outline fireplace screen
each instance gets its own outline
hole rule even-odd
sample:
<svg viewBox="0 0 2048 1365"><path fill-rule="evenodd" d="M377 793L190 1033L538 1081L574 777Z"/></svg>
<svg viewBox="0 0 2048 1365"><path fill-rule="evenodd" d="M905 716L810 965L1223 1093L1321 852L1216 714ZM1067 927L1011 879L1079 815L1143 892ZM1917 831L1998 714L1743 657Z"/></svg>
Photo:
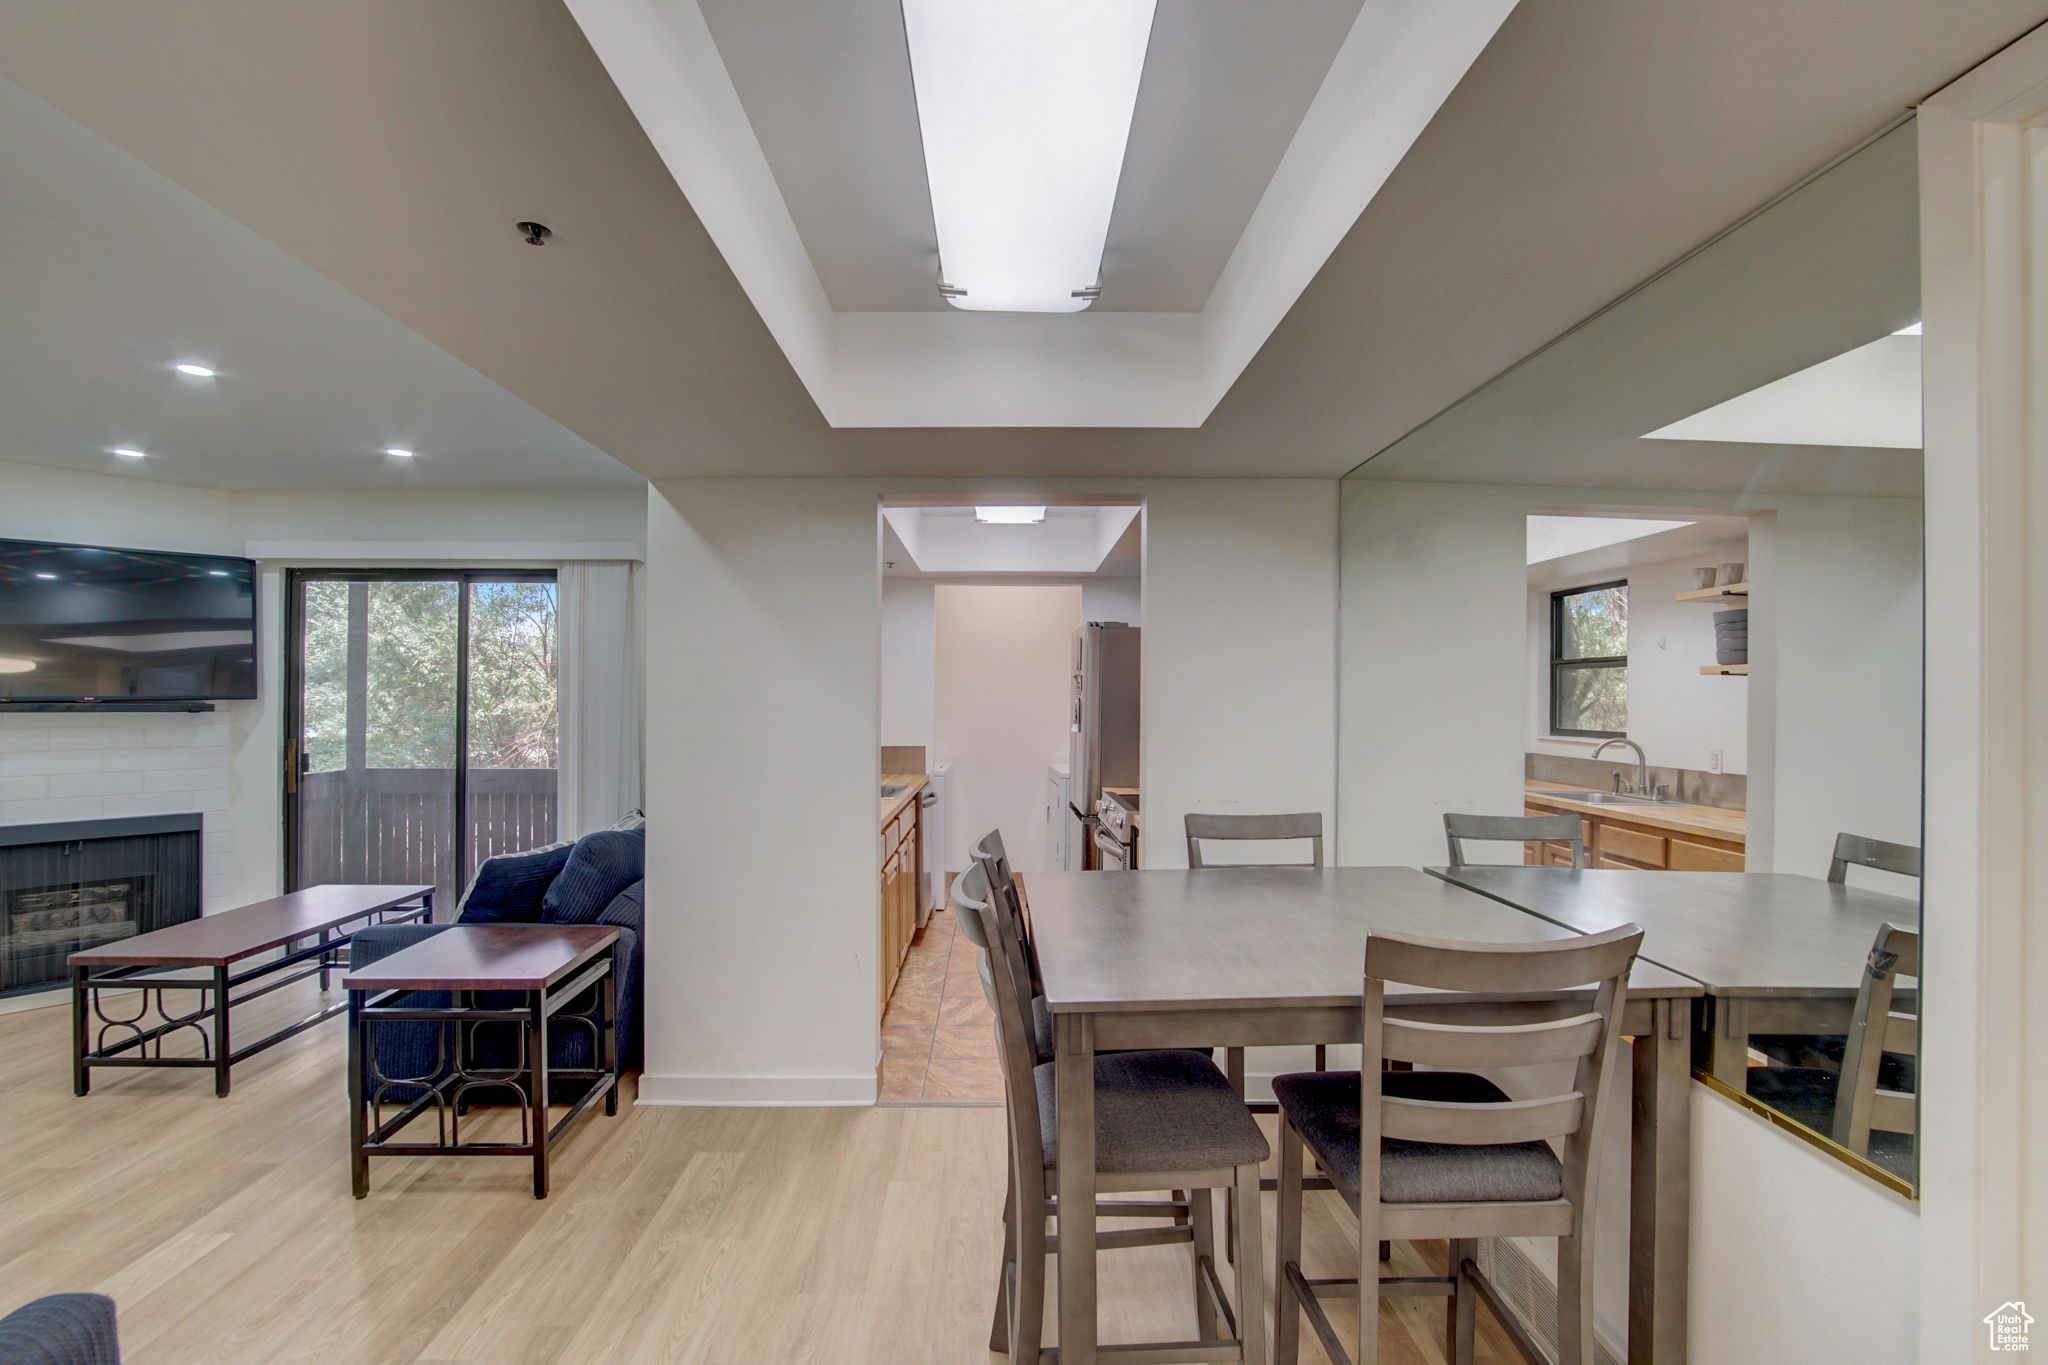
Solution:
<svg viewBox="0 0 2048 1365"><path fill-rule="evenodd" d="M92 825L91 833L108 826L108 837L76 838L79 824L60 828L74 837L0 845L0 994L60 985L69 979L67 959L72 952L160 929L195 917L199 911L199 834L196 828L127 833L120 822L110 820ZM23 833L56 827L17 827Z"/></svg>
<svg viewBox="0 0 2048 1365"><path fill-rule="evenodd" d="M141 878L129 878L77 887L62 887L13 892L8 899L8 936L12 945L21 948L65 944L67 951L134 934L144 891Z"/></svg>
<svg viewBox="0 0 2048 1365"><path fill-rule="evenodd" d="M6 893L4 954L0 954L0 990L59 979L64 975L67 955L79 949L136 934L145 915L148 877L131 877L96 881L83 885L35 888Z"/></svg>

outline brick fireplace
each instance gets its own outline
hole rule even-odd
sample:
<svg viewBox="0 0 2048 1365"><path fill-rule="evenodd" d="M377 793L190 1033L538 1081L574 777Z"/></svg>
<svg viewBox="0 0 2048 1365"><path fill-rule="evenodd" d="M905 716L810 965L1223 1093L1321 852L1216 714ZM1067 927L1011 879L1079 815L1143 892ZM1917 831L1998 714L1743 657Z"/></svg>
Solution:
<svg viewBox="0 0 2048 1365"><path fill-rule="evenodd" d="M201 815L192 813L0 826L0 997L52 988L68 980L66 957L77 949L150 931L197 917L201 909Z"/></svg>

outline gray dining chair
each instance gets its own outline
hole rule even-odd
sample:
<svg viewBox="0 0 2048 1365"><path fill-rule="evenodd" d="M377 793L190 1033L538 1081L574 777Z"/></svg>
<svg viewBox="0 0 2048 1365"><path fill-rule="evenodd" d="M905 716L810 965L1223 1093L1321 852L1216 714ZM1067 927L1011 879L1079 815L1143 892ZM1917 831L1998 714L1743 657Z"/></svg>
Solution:
<svg viewBox="0 0 2048 1365"><path fill-rule="evenodd" d="M977 912L979 906L1001 897L1007 906L1002 920L1010 932L995 942L1019 980L1027 970L1035 974L1036 966L1021 908L1021 886L1012 879L1006 888L994 884L995 855L984 859L978 852L967 873L956 879L950 895L963 932L982 952L977 964L985 994L991 990L989 940L984 925L993 918ZM1132 1218L1165 1216L1184 1229L1192 1224L1192 1204L1184 1189L1172 1189L1166 1201L1097 1200L1097 1218ZM1053 1035L1051 1016L1042 994L1034 994L1030 1000L1031 1039L1036 1065L1051 1062ZM989 1349L1006 1351L1007 1320L1001 1285ZM1010 1221L1015 1200L1014 1170L1005 1199L1005 1222ZM977 849L991 847L1000 855L1001 836L993 832ZM1049 1192L1047 1199L1048 1216L1056 1216L1056 1200Z"/></svg>
<svg viewBox="0 0 2048 1365"><path fill-rule="evenodd" d="M1915 878L1922 877L1922 852L1918 847L1879 840L1847 833L1837 833L1827 879L1833 884L1846 884L1848 869L1853 866L1896 873Z"/></svg>
<svg viewBox="0 0 2048 1365"><path fill-rule="evenodd" d="M1307 1317L1331 1360L1342 1365L1377 1365L1380 1295L1446 1294L1446 1357L1457 1365L1472 1361L1475 1291L1494 1292L1474 1263L1478 1238L1556 1237L1559 1365L1593 1365L1593 1195L1597 1185L1597 1107L1616 1045L1628 973L1641 945L1642 930L1630 923L1595 935L1526 943L1466 943L1374 934L1367 938L1361 1006L1362 1070L1287 1075L1273 1082L1283 1115L1276 1262L1276 1365L1296 1365L1301 1318ZM1596 988L1587 1009L1568 1017L1518 1024L1467 1025L1403 1020L1387 1011L1388 984L1498 996ZM1312 1154L1359 1218L1357 1278L1309 1281L1301 1268L1304 1154ZM1448 1276L1381 1280L1372 1250L1380 1238L1449 1240ZM1565 1090L1514 1099L1475 1070L1569 1063L1574 1076ZM1361 1298L1355 1349L1347 1352L1320 1299L1343 1295ZM1389 1071L1392 1061L1444 1069Z"/></svg>
<svg viewBox="0 0 2048 1365"><path fill-rule="evenodd" d="M1918 1060L1919 1022L1917 1015L1897 1008L1899 977L1920 977L1920 933L1888 923L1880 928L1868 957L1851 1021L1837 1099L1833 1136L1837 1142L1862 1155L1870 1153L1874 1132L1911 1137L1917 1133L1917 1095L1881 1083L1882 1061L1887 1054Z"/></svg>
<svg viewBox="0 0 2048 1365"><path fill-rule="evenodd" d="M1886 923L1879 928L1866 959L1846 1036L1799 1039L1805 1063L1780 1064L1772 1048L1773 1063L1746 1070L1745 1087L1751 1098L1791 1118L1907 1181L1913 1178L1918 1112L1916 1101L1919 1021L1911 1000L1899 988L1899 978L1919 978L1920 935L1915 931Z"/></svg>
<svg viewBox="0 0 2048 1365"><path fill-rule="evenodd" d="M990 863L991 876L995 884L1014 884L1014 873L999 829L993 829L982 838L971 852L971 857Z"/></svg>
<svg viewBox="0 0 2048 1365"><path fill-rule="evenodd" d="M1093 1218L1066 1217L1054 1198L1060 1162L1054 1066L1036 1056L1014 902L988 888L983 871L971 881L962 914L979 917L981 938L989 944L977 968L994 1015L1007 1104L1011 1197L1005 1202L1006 1249L990 1346L1021 1362L1040 1360L1047 1275L1046 1258L1072 1237L1092 1236L1098 1250L1185 1242L1191 1246L1198 1340L1150 1344L1142 1351L1148 1358L1234 1360L1243 1365L1266 1365L1263 1271L1259 1246L1259 1165L1271 1151L1255 1120L1210 1058L1191 1050L1148 1050L1095 1056L1096 1187L1107 1192L1186 1189L1188 1203L1132 1204L1129 1209L1176 1216L1171 1225L1099 1232ZM1212 1190L1225 1189L1243 1233L1235 1266L1236 1305L1223 1295L1216 1256ZM1047 1212L1057 1220L1058 1235L1047 1235Z"/></svg>
<svg viewBox="0 0 2048 1365"><path fill-rule="evenodd" d="M1308 860L1279 864L1253 864L1249 866L1301 866L1319 869L1324 866L1323 841L1323 816L1318 811L1309 813L1232 815L1189 813L1184 818L1188 863L1191 870L1213 866L1204 861L1201 844L1205 841L1308 841Z"/></svg>
<svg viewBox="0 0 2048 1365"><path fill-rule="evenodd" d="M1194 870L1220 866L1297 867L1319 870L1324 867L1323 816L1318 812L1286 814L1185 814L1184 823L1189 869ZM1308 860L1279 864L1210 864L1204 861L1202 846L1204 841L1227 842L1307 841ZM1225 1071L1243 1093L1243 1048L1233 1047L1225 1050ZM1318 1044L1315 1049L1315 1066L1320 1070L1327 1065L1327 1046Z"/></svg>
<svg viewBox="0 0 2048 1365"><path fill-rule="evenodd" d="M1571 868L1579 871L1584 865L1583 828L1579 817L1567 814L1551 816L1499 816L1447 813L1443 817L1450 862L1453 867L1470 865L1462 847L1462 841L1527 843L1537 842L1570 844Z"/></svg>

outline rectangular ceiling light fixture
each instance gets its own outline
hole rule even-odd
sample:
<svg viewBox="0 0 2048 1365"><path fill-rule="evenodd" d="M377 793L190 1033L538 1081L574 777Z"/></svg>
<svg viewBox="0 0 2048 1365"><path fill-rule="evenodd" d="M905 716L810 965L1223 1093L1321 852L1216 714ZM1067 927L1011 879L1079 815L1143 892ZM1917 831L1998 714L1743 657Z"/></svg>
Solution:
<svg viewBox="0 0 2048 1365"><path fill-rule="evenodd" d="M990 524L1036 524L1045 521L1046 508L1042 506L975 506L975 520Z"/></svg>
<svg viewBox="0 0 2048 1365"><path fill-rule="evenodd" d="M952 306L973 311L1074 312L1092 303L1154 15L1155 0L901 0L946 295Z"/></svg>

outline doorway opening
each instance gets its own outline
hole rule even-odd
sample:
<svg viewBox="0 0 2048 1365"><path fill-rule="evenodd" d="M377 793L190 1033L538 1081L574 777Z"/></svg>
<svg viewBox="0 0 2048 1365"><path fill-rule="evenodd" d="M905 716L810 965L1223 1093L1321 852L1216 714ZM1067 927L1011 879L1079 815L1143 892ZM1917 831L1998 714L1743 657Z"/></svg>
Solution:
<svg viewBox="0 0 2048 1365"><path fill-rule="evenodd" d="M881 1097L884 1103L999 1103L1003 1092L991 1018L976 970L977 948L958 933L947 892L985 834L999 831L1012 866L1020 876L1138 865L1141 858L1139 758L1143 509L1136 499L1027 507L886 499L881 510L880 766L884 796L880 999L883 1007ZM910 839L920 843L918 890L905 909L900 855ZM914 822L898 808L916 786Z"/></svg>

